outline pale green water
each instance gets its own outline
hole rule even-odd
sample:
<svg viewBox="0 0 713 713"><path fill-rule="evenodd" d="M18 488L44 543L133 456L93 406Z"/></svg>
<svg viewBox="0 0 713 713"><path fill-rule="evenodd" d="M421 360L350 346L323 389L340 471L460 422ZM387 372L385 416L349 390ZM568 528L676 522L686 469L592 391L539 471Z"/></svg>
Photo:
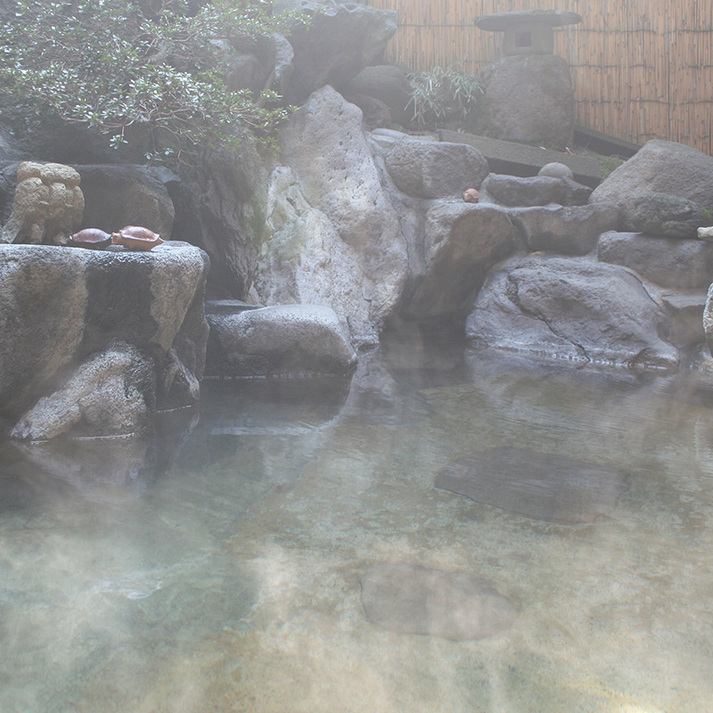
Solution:
<svg viewBox="0 0 713 713"><path fill-rule="evenodd" d="M177 713L241 711L259 713L706 713L713 710L713 396L691 376L670 377L596 374L555 367L532 367L501 357L469 356L467 365L445 360L439 370L386 366L374 355L364 358L349 394L343 385L206 383L201 420L179 438L175 428L154 444L82 442L70 452L44 445L22 452L8 443L0 447L0 710L4 713ZM625 469L629 486L616 507L590 524L566 525L520 517L433 487L434 476L448 463L477 450L510 445ZM520 608L512 626L490 638L465 642L387 632L364 619L359 579L373 562L402 562L483 576Z"/></svg>

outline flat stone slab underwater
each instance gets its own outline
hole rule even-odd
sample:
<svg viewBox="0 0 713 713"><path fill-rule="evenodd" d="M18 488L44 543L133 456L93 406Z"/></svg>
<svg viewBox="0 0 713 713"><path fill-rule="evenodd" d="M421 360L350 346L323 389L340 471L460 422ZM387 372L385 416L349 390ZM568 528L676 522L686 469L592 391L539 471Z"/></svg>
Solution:
<svg viewBox="0 0 713 713"><path fill-rule="evenodd" d="M499 447L473 453L450 464L440 471L434 482L436 487L462 495L478 502L537 519L569 523L582 523L593 522L597 516L608 513L615 507L620 496L628 488L624 473L568 457L521 448Z"/></svg>

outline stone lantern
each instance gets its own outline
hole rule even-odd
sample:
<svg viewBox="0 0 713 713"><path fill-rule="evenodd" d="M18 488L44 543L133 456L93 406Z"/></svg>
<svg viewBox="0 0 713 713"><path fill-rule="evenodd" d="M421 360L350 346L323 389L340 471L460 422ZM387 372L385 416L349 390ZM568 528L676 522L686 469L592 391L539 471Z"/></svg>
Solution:
<svg viewBox="0 0 713 713"><path fill-rule="evenodd" d="M503 51L504 56L528 54L554 54L554 28L582 22L582 17L573 11L537 10L519 11L493 14L477 17L475 21L476 26L483 30L504 32Z"/></svg>
<svg viewBox="0 0 713 713"><path fill-rule="evenodd" d="M582 22L581 16L572 12L549 10L528 10L487 15L476 18L475 23L482 30L504 32L503 57L485 68L482 75L483 98L480 104L478 131L493 138L564 150L572 144L574 129L574 92L567 63L563 58L554 55L554 28Z"/></svg>

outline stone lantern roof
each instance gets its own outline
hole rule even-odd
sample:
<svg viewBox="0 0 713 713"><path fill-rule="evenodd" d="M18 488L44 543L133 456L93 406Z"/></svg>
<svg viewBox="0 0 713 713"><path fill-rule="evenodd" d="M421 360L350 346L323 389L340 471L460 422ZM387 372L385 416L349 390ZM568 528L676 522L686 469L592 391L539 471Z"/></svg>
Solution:
<svg viewBox="0 0 713 713"><path fill-rule="evenodd" d="M504 32L503 52L505 56L528 54L554 54L554 28L582 22L582 17L578 14L573 12L550 10L536 10L516 11L479 16L475 20L476 26L483 30Z"/></svg>

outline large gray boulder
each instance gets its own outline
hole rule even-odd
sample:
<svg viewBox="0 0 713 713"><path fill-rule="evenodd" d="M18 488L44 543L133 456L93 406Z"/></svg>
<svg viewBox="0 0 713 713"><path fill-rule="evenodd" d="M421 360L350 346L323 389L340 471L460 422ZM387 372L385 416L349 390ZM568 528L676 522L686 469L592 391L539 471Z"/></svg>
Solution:
<svg viewBox="0 0 713 713"><path fill-rule="evenodd" d="M683 229L683 236L695 237L695 230L690 233L691 214L700 211L701 225L710 224L713 213L713 158L689 146L669 141L650 140L634 156L616 169L595 189L590 198L590 202L604 201L617 203L623 210L623 229L632 231L645 230L669 236L681 236L680 232L670 232L677 229ZM693 223L698 221L694 214Z"/></svg>
<svg viewBox="0 0 713 713"><path fill-rule="evenodd" d="M265 217L265 208L269 171L257 151L254 138L246 133L229 150L207 152L200 163L179 167L180 177L168 171L153 172L162 178L175 207L175 216L172 239L190 242L200 247L210 256L211 268L208 280L208 291L212 298L247 298L253 283Z"/></svg>
<svg viewBox="0 0 713 713"><path fill-rule="evenodd" d="M221 74L227 87L232 91L250 90L258 93L262 90L269 87L272 74L276 65L278 46L282 44L282 38L275 36L252 37L248 36L232 37L230 41L222 39L215 39L210 42L210 52L217 69Z"/></svg>
<svg viewBox="0 0 713 713"><path fill-rule="evenodd" d="M345 375L356 365L356 353L350 343L350 337L334 311L327 307L310 305L281 305L250 310L208 312L207 316L210 326L208 357L208 372L213 375L248 376L284 375L292 376L324 374Z"/></svg>
<svg viewBox="0 0 713 713"><path fill-rule="evenodd" d="M375 344L384 322L396 308L408 270L406 243L396 214L382 186L380 174L361 126L361 112L330 87L325 87L312 95L307 103L292 115L280 138L283 165L273 170L267 194L266 219L255 284L257 299L263 304L314 304L331 307L348 327L355 345Z"/></svg>
<svg viewBox="0 0 713 713"><path fill-rule="evenodd" d="M352 97L359 96L371 97L383 103L388 109L392 121L402 126L406 126L413 117L413 107L409 106L412 99L412 90L408 77L408 71L402 67L394 65L378 65L367 67L354 77L337 88L349 101L354 101Z"/></svg>
<svg viewBox="0 0 713 713"><path fill-rule="evenodd" d="M566 193L564 181L558 177L544 176L520 177L498 174L490 174L483 182L481 193L481 202L490 202L507 206L521 206L526 207L547 205L553 203L564 205Z"/></svg>
<svg viewBox="0 0 713 713"><path fill-rule="evenodd" d="M294 49L294 70L285 94L288 101L298 105L303 103L311 93L325 85L339 86L357 75L367 66L377 63L397 28L395 12L375 8L359 2L337 2L330 0L293 0L282 5L308 13L309 23L295 26L288 37Z"/></svg>
<svg viewBox="0 0 713 713"><path fill-rule="evenodd" d="M59 247L26 245L0 245L0 387L0 411L10 417L18 415L50 388L53 378L71 364L82 343L84 334L84 319L88 301L87 285L84 279L77 280L77 275L83 275L89 256L88 252Z"/></svg>
<svg viewBox="0 0 713 713"><path fill-rule="evenodd" d="M660 298L671 318L671 328L667 335L667 340L691 356L697 356L700 346L706 342L705 323L704 313L707 302L707 289L694 289L685 291L675 290L667 291L662 289L659 293Z"/></svg>
<svg viewBox="0 0 713 713"><path fill-rule="evenodd" d="M332 221L343 241L357 248L371 249L385 231L389 235L398 230L394 213L382 189L380 177L361 125L361 112L330 87L324 87L312 95L307 103L293 114L280 136L282 159L291 168L303 187L305 197Z"/></svg>
<svg viewBox="0 0 713 713"><path fill-rule="evenodd" d="M373 97L366 95L350 95L347 100L357 106L362 112L364 125L366 129L372 129L388 127L392 125L392 119L390 111L387 105L381 101Z"/></svg>
<svg viewBox="0 0 713 713"><path fill-rule="evenodd" d="M677 368L680 358L678 349L659 335L667 333L670 326L668 316L635 274L623 267L598 263L590 260L549 256L513 257L492 274L476 300L466 326L467 337L476 345L519 352L534 356L561 359L573 362L634 367Z"/></svg>
<svg viewBox="0 0 713 713"><path fill-rule="evenodd" d="M642 194L633 201L632 205L627 207L627 224L637 231L674 238L696 238L698 228L709 224L712 219L711 214L694 201L663 193L650 192Z"/></svg>
<svg viewBox="0 0 713 713"><path fill-rule="evenodd" d="M491 202L512 207L521 206L536 206L554 203L562 205L581 205L586 204L591 193L591 189L584 185L578 183L567 176L559 176L543 175L524 177L491 173L485 179L481 187L481 202Z"/></svg>
<svg viewBox="0 0 713 713"><path fill-rule="evenodd" d="M485 68L482 78L484 97L479 101L480 132L495 139L539 145L560 150L572 145L574 126L574 94L567 62L560 57L553 55L521 55L504 57Z"/></svg>
<svg viewBox="0 0 713 713"><path fill-rule="evenodd" d="M423 243L412 257L409 285L405 292L402 313L408 319L423 322L433 322L456 316L466 303L472 300L483 283L488 272L493 265L515 251L517 232L504 209L494 206L448 201L438 201L427 211Z"/></svg>
<svg viewBox="0 0 713 713"><path fill-rule="evenodd" d="M30 160L60 163L68 165L113 163L118 160L131 160L127 151L121 149L117 151L111 147L107 136L101 134L97 131L75 124L62 122L58 120L26 121L22 114L18 114L14 107L3 105L0 112L0 125L3 131L10 133L12 140L7 142L5 150L0 149L0 155L10 160ZM133 157L136 162L140 157Z"/></svg>
<svg viewBox="0 0 713 713"><path fill-rule="evenodd" d="M508 211L512 221L519 229L530 251L549 251L567 255L585 255L595 249L600 235L606 231L618 229L620 217L618 208L615 204L599 203L582 206L565 206L553 205L514 209Z"/></svg>
<svg viewBox="0 0 713 713"><path fill-rule="evenodd" d="M467 188L479 188L488 173L488 163L482 154L473 147L463 144L405 139L395 143L385 156L385 164L398 189L406 193L419 198L432 199L461 196Z"/></svg>
<svg viewBox="0 0 713 713"><path fill-rule="evenodd" d="M599 261L626 266L645 278L663 287L682 290L707 288L713 279L713 243L695 239L685 240L647 235L641 233L619 232L606 232L599 238L597 252Z"/></svg>
<svg viewBox="0 0 713 713"><path fill-rule="evenodd" d="M203 373L207 332L203 309L204 288L208 265L206 254L194 246L168 242L148 252L112 251L95 251L39 245L0 245L0 378L0 416L14 421L41 398L56 392L67 378L81 378L81 365L110 349L112 344L122 342L138 350L151 365L156 392L145 395L145 402L161 408L196 403L198 381Z"/></svg>

